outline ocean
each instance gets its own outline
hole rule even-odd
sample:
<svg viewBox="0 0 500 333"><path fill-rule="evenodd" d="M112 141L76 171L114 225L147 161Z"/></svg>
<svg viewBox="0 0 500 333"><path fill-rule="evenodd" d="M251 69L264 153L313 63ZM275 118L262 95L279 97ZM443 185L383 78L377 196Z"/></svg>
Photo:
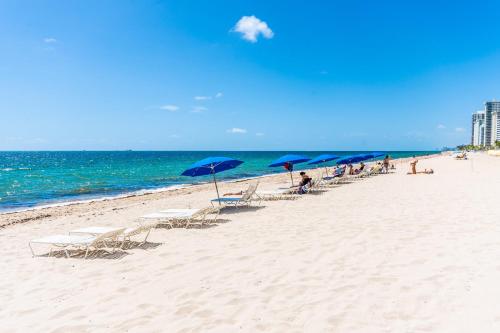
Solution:
<svg viewBox="0 0 500 333"><path fill-rule="evenodd" d="M266 166L273 160L287 153L303 154L312 158L323 153L331 153L343 156L365 152L353 151L332 152L310 151L304 152L262 151L61 151L42 151L38 152L0 152L0 212L16 211L38 206L121 195L142 191L160 190L166 188L210 181L207 177L193 178L179 175L194 162L209 156L226 156L245 161L238 168L217 174L218 179L227 180L254 177L274 173L283 172L283 168L270 168ZM393 158L427 155L436 151L392 151L387 153ZM300 164L293 167L297 170L310 167L306 164ZM333 161L326 165L334 165Z"/></svg>

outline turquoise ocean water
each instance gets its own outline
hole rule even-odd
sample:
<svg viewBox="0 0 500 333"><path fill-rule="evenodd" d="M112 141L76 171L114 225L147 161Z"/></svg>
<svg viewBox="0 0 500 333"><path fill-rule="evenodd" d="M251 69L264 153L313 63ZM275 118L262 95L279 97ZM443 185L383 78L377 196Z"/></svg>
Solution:
<svg viewBox="0 0 500 333"><path fill-rule="evenodd" d="M271 161L287 153L298 153L313 157L326 152L283 152L239 151L235 152L179 151L116 151L112 152L67 151L63 152L0 152L0 212L20 210L35 206L112 196L143 190L161 189L177 185L200 183L209 180L205 177L192 178L180 176L181 172L194 162L209 156L225 156L243 160L245 163L235 169L218 174L216 178L225 180L252 177L273 173L283 172L283 168L267 168ZM414 155L427 155L435 152L429 151L410 152L406 151L393 151L388 153L392 158L407 157ZM327 152L339 155L349 155L362 152ZM306 163L295 166L295 170L308 167Z"/></svg>

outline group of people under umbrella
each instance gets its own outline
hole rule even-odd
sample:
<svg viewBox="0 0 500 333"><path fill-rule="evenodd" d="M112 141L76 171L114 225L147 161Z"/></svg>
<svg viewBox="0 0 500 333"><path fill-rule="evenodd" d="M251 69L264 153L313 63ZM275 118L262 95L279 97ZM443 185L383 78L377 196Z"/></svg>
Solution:
<svg viewBox="0 0 500 333"><path fill-rule="evenodd" d="M336 165L352 165L352 163L356 163L380 157L386 154L385 153L379 152L371 152L373 153L360 154L345 156L340 156L332 154L323 154L311 159L307 156L294 154L288 154L281 157L272 162L268 167L284 167L290 174L292 184L292 188L294 185L292 173L294 165L307 162L310 165L315 165L324 164L328 162L336 160ZM212 175L213 180L217 194L220 205L220 195L215 174L235 168L243 163L243 161L227 157L208 157L193 164L180 175L194 177ZM328 171L325 165L326 173L328 177Z"/></svg>

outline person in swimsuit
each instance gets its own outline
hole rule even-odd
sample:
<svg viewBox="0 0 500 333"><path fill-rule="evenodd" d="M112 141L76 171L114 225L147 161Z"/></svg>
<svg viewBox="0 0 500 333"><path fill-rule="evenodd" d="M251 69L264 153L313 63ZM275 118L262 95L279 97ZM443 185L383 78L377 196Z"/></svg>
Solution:
<svg viewBox="0 0 500 333"><path fill-rule="evenodd" d="M384 173L388 173L390 160L389 155L386 155L386 156L383 161L383 167Z"/></svg>
<svg viewBox="0 0 500 333"><path fill-rule="evenodd" d="M304 171L300 172L301 180L296 190L293 191L298 194L303 194L307 192L307 189L309 185L310 187L312 180L312 178L307 175Z"/></svg>
<svg viewBox="0 0 500 333"><path fill-rule="evenodd" d="M416 167L417 162L418 164L418 159L417 161L415 154L410 162L411 172L407 173L410 174L417 174Z"/></svg>

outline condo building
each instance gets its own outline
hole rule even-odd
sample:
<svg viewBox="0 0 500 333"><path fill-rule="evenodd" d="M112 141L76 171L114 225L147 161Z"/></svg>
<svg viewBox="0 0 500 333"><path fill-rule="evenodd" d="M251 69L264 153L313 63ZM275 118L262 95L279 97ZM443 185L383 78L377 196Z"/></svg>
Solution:
<svg viewBox="0 0 500 333"><path fill-rule="evenodd" d="M478 111L472 115L472 136L471 143L476 146L480 146L484 145L485 133L485 115L484 111Z"/></svg>
<svg viewBox="0 0 500 333"><path fill-rule="evenodd" d="M485 102L485 109L477 112L472 115L472 129L471 144L478 146L494 146L496 141L500 141L500 102L494 101Z"/></svg>

